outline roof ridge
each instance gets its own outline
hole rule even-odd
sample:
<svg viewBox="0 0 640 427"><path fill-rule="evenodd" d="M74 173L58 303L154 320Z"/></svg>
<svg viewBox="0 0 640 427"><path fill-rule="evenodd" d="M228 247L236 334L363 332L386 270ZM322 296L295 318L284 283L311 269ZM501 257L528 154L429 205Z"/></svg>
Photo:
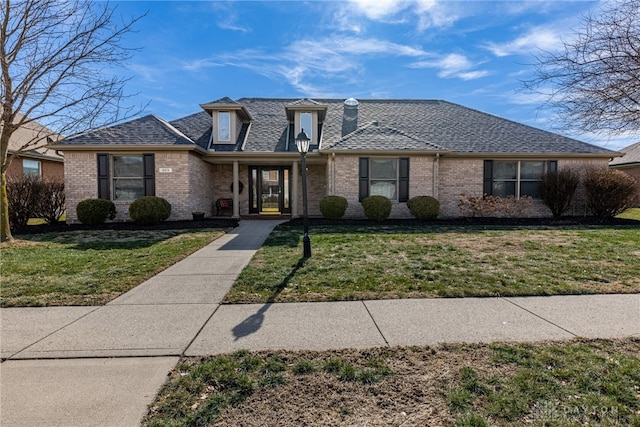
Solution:
<svg viewBox="0 0 640 427"><path fill-rule="evenodd" d="M193 144L195 144L195 142L190 138L171 124L171 123L160 117L155 115L156 114L151 114L151 116L157 120L171 131L181 137L184 138Z"/></svg>

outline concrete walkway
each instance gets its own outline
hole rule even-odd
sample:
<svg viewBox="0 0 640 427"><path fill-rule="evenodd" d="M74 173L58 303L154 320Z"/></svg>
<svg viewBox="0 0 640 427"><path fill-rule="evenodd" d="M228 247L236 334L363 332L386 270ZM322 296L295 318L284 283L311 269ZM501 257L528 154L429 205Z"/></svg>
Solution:
<svg viewBox="0 0 640 427"><path fill-rule="evenodd" d="M278 222L245 220L231 232L103 307L65 307L0 309L0 352L4 361L0 366L0 425L6 426L136 426L171 369L182 356L202 356L229 352L239 349L317 349L362 348L392 345L419 345L452 342L528 341L582 337L605 338L640 336L640 294L625 295L397 300L276 304L220 305L220 301L242 269Z"/></svg>

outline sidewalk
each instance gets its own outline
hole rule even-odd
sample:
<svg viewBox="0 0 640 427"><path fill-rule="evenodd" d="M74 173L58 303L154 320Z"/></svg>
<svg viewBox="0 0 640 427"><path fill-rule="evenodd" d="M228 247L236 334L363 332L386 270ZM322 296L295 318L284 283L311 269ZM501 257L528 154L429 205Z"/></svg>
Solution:
<svg viewBox="0 0 640 427"><path fill-rule="evenodd" d="M278 222L245 220L233 231L103 307L61 307L0 309L0 351L5 361L0 366L0 423L4 426L46 425L51 426L136 426L179 356L202 356L229 352L239 349L317 349L362 348L392 345L420 345L450 342L531 341L576 337L610 338L640 335L640 294L620 295L360 301L317 303L226 305L219 304L236 277Z"/></svg>

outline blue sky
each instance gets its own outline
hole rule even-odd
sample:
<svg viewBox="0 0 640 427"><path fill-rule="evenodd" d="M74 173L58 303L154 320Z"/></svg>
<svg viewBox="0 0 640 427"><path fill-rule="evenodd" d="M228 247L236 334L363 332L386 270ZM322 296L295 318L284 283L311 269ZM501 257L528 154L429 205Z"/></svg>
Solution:
<svg viewBox="0 0 640 427"><path fill-rule="evenodd" d="M533 126L554 131L612 149L617 149L637 141L637 135L617 136L587 135L555 129L551 110L545 109L541 96L523 91L521 82L533 75L533 54L540 49L551 51L560 48L562 39L570 39L572 28L579 28L581 15L597 9L598 3L591 1L543 1L346 0L342 1L140 1L112 2L122 16L127 17L147 12L125 44L141 48L121 71L132 77L126 92L137 93L135 102L149 105L146 112L171 120L199 111L199 104L225 97L348 98L410 98L443 99Z"/></svg>

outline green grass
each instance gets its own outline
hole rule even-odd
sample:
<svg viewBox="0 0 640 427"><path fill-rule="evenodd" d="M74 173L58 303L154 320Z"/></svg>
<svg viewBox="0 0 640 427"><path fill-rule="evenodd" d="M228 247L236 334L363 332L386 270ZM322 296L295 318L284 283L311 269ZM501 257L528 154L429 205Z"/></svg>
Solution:
<svg viewBox="0 0 640 427"><path fill-rule="evenodd" d="M640 221L640 208L630 208L621 214L617 216L617 218L630 219L636 220Z"/></svg>
<svg viewBox="0 0 640 427"><path fill-rule="evenodd" d="M491 346L494 365L500 368L501 374L494 372L480 373L482 367L465 366L459 370L455 384L445 394L451 411L459 415L455 426L480 425L514 425L525 421L535 426L576 425L640 425L640 360L638 356L639 345L635 344L635 353L617 352L610 341L601 340L568 343L564 345L504 344L495 344Z"/></svg>
<svg viewBox="0 0 640 427"><path fill-rule="evenodd" d="M67 305L102 305L134 287L222 235L222 231L205 231L191 232L182 230L152 231L104 231L90 232L70 232L20 236L20 240L1 244L0 306L5 307Z"/></svg>
<svg viewBox="0 0 640 427"><path fill-rule="evenodd" d="M453 226L330 226L313 227L310 231L314 256L306 260L301 258L301 228L285 225L277 227L241 274L225 298L225 302L275 302L348 300L417 297L457 297L507 295L546 295L600 293L628 293L640 291L640 229L636 227L530 227L526 228Z"/></svg>

